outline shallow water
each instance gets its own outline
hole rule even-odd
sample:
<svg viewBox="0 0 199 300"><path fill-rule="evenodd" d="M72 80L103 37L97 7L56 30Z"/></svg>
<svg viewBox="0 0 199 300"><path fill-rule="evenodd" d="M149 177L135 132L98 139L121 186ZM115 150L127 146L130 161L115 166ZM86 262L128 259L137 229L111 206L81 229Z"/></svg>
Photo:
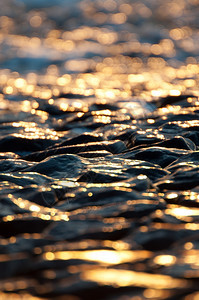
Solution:
<svg viewBox="0 0 199 300"><path fill-rule="evenodd" d="M0 66L0 273L0 299L67 299L71 300L92 299L114 300L175 299L198 300L199 210L199 129L198 51L199 47L198 22L199 0L181 1L116 1L112 0L82 1L41 1L11 0L1 3L0 20L0 39L1 43Z"/></svg>

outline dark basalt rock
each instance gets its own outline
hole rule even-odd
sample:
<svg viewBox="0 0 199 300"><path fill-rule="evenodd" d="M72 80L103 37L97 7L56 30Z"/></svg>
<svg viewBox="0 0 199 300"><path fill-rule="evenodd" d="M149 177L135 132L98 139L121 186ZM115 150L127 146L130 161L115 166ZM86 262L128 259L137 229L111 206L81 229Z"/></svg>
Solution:
<svg viewBox="0 0 199 300"><path fill-rule="evenodd" d="M133 176L140 175L145 175L153 182L154 182L158 179L167 175L168 173L168 172L160 168L154 167L150 167L150 168L143 166L141 169L138 165L137 167L132 167L127 169L125 172Z"/></svg>
<svg viewBox="0 0 199 300"><path fill-rule="evenodd" d="M148 134L144 132L145 133L139 134L135 134L135 135L131 137L130 142L127 144L131 147L128 148L134 147L136 148L146 147L155 144L159 142L162 142L162 138L159 138L155 135Z"/></svg>
<svg viewBox="0 0 199 300"><path fill-rule="evenodd" d="M194 143L195 143L196 146L199 147L199 132L195 131L190 131L192 132L186 132L182 134L183 136L184 137L189 139Z"/></svg>
<svg viewBox="0 0 199 300"><path fill-rule="evenodd" d="M195 163L197 165L199 161L199 151L193 151L195 152L188 153L178 158L174 163L169 166L170 167L171 167L175 164L176 165L182 163L193 163L193 164Z"/></svg>
<svg viewBox="0 0 199 300"><path fill-rule="evenodd" d="M124 180L127 178L123 176L117 176L105 174L101 174L93 171L88 171L79 177L78 182L84 182L101 183L110 183L119 181Z"/></svg>
<svg viewBox="0 0 199 300"><path fill-rule="evenodd" d="M7 137L0 139L0 151L3 152L11 152L11 151L18 154L29 153L35 151L39 151L44 149L50 146L55 144L55 141L53 141L49 139L39 139L32 138L34 139L23 138L12 136L7 136Z"/></svg>
<svg viewBox="0 0 199 300"><path fill-rule="evenodd" d="M193 141L188 138L183 137L179 136L173 138L171 138L167 140L160 142L157 143L152 146L154 146L170 148L177 149L193 150L194 151L196 150L196 146L193 142Z"/></svg>
<svg viewBox="0 0 199 300"><path fill-rule="evenodd" d="M177 104L183 100L186 100L188 98L194 98L194 95L180 95L178 96L169 96L159 99L158 103L157 101L156 103L158 107L165 107L167 105L176 104L177 102Z"/></svg>
<svg viewBox="0 0 199 300"><path fill-rule="evenodd" d="M16 235L16 236L23 233L41 233L51 222L52 221L48 221L39 219L32 219L28 220L16 220L9 222L0 222L0 236L1 236L5 238L11 237Z"/></svg>
<svg viewBox="0 0 199 300"><path fill-rule="evenodd" d="M63 154L76 154L84 152L96 151L100 150L98 151L104 150L109 151L114 154L116 154L124 151L126 148L125 144L121 141L107 141L103 142L96 142L84 144L80 144L73 146L67 146L59 147L44 151L35 152L32 154L23 157L23 159L30 161L39 161L43 160L48 157Z"/></svg>
<svg viewBox="0 0 199 300"><path fill-rule="evenodd" d="M2 173L9 172L13 172L20 171L32 165L34 163L29 163L23 160L17 159L12 159L6 158L8 159L1 159L0 162L0 172Z"/></svg>
<svg viewBox="0 0 199 300"><path fill-rule="evenodd" d="M187 166L179 168L170 175L163 178L158 182L157 181L157 185L160 189L175 190L188 190L193 188L199 185L199 167L194 168L192 167Z"/></svg>
<svg viewBox="0 0 199 300"><path fill-rule="evenodd" d="M54 189L50 188L50 186L46 186L45 188L37 188L34 186L28 186L21 189L16 189L12 191L14 197L19 197L26 200L27 199L32 202L38 204L42 206L48 207L52 207L58 201L58 197L61 198L62 198L63 194L59 193L61 194L56 193Z"/></svg>
<svg viewBox="0 0 199 300"><path fill-rule="evenodd" d="M169 249L178 239L183 239L181 238L186 237L187 232L186 230L178 232L172 230L160 229L158 230L148 231L145 233L138 233L135 237L135 241L145 249L151 251L161 251L165 249Z"/></svg>
<svg viewBox="0 0 199 300"><path fill-rule="evenodd" d="M111 155L111 153L105 150L98 150L97 152L95 151L82 152L78 153L78 157L79 156L83 157L88 158L103 157Z"/></svg>
<svg viewBox="0 0 199 300"><path fill-rule="evenodd" d="M154 147L146 148L142 148L138 150L133 150L133 149L124 155L124 158L141 160L151 162L154 164L157 164L163 168L169 165L176 160L181 156L187 154L187 150L179 150L171 148L169 149L162 147L158 147L152 146Z"/></svg>
<svg viewBox="0 0 199 300"><path fill-rule="evenodd" d="M159 131L163 133L172 134L187 132L194 131L198 132L199 130L199 121L197 120L193 120L193 119L190 121L177 121L169 122L165 124L160 127L159 126Z"/></svg>
<svg viewBox="0 0 199 300"><path fill-rule="evenodd" d="M94 134L87 133L80 135L76 137L72 138L62 142L63 143L56 144L55 147L60 147L67 146L72 145L70 146L76 145L88 143L93 142L99 142L103 140L103 139L100 135ZM51 148L53 148L52 146Z"/></svg>
<svg viewBox="0 0 199 300"><path fill-rule="evenodd" d="M76 177L81 173L84 168L81 159L74 155L70 154L64 154L60 155L56 155L51 157L49 157L35 165L26 169L26 171L31 172L37 172L37 173L46 175L50 177L57 178L66 178L64 177L71 178Z"/></svg>

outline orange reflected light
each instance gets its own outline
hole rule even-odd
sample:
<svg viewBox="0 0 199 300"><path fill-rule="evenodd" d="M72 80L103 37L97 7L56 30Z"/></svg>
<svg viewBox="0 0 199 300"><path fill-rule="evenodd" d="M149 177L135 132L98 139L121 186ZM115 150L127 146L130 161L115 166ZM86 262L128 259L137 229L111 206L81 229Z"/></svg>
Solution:
<svg viewBox="0 0 199 300"><path fill-rule="evenodd" d="M28 211L32 214L33 217L36 217L45 220L64 221L68 221L69 219L67 214L56 209L52 208L44 207L37 204L32 204L30 201L19 198L14 198L10 193L8 196L12 201L15 204L19 207ZM11 221L15 219L20 217L20 215L17 215L13 216L8 216L4 218L4 221ZM50 190L50 188L46 189L49 190ZM27 176L27 178L31 178L29 177Z"/></svg>
<svg viewBox="0 0 199 300"><path fill-rule="evenodd" d="M151 288L162 289L168 289L185 287L189 287L190 283L186 280L173 278L171 276L163 275L150 274L142 272L136 272L127 270L115 269L106 269L100 268L98 269L85 271L81 276L83 280L87 280L97 282L101 284L108 285L112 285L120 287L135 286Z"/></svg>
<svg viewBox="0 0 199 300"><path fill-rule="evenodd" d="M26 83L26 80L22 78L19 78L15 80L15 87L17 88L21 88L25 87Z"/></svg>
<svg viewBox="0 0 199 300"><path fill-rule="evenodd" d="M176 261L176 257L172 255L158 255L160 256L156 256L154 259L154 263L158 264L159 265L163 265L168 266L174 264Z"/></svg>
<svg viewBox="0 0 199 300"><path fill-rule="evenodd" d="M121 4L119 8L120 11L128 15L130 15L132 13L133 9L133 7L129 4L123 3L125 4Z"/></svg>
<svg viewBox="0 0 199 300"><path fill-rule="evenodd" d="M177 96L181 95L181 92L178 90L172 89L174 90L170 90L169 94L172 96Z"/></svg>
<svg viewBox="0 0 199 300"><path fill-rule="evenodd" d="M42 18L38 15L34 15L36 16L32 16L30 19L30 24L31 26L37 28L35 27L40 27L42 23Z"/></svg>
<svg viewBox="0 0 199 300"><path fill-rule="evenodd" d="M4 88L3 87L3 92L6 94L12 94L13 92L13 87L12 86L8 86Z"/></svg>
<svg viewBox="0 0 199 300"><path fill-rule="evenodd" d="M90 250L86 251L66 251L54 252L52 257L52 254L48 252L44 254L44 259L51 260L51 258L61 260L78 259L82 259L99 263L104 263L109 265L113 265L127 262L138 261L138 260L148 258L152 256L151 252L147 251L135 251L125 250L121 251L107 250Z"/></svg>
<svg viewBox="0 0 199 300"><path fill-rule="evenodd" d="M112 14L111 17L112 22L116 24L122 24L126 22L127 18L125 14L123 13L115 13L117 14Z"/></svg>
<svg viewBox="0 0 199 300"><path fill-rule="evenodd" d="M173 205L173 207L171 208L166 209L166 211L165 212L178 218L180 218L192 216L199 216L199 209L197 208L192 208L180 207Z"/></svg>

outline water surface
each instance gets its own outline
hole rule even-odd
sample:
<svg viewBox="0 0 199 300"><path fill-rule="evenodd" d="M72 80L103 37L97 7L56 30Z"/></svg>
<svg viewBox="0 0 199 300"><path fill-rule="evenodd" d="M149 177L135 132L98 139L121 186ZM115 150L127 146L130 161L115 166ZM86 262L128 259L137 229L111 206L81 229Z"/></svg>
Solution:
<svg viewBox="0 0 199 300"><path fill-rule="evenodd" d="M0 20L0 40L1 44L0 65L0 211L0 299L67 299L71 300L92 299L114 300L175 299L193 300L198 298L199 210L199 148L198 53L199 47L198 22L199 0L181 1L133 1L115 0L79 1L49 0L41 1L12 0L1 3Z"/></svg>

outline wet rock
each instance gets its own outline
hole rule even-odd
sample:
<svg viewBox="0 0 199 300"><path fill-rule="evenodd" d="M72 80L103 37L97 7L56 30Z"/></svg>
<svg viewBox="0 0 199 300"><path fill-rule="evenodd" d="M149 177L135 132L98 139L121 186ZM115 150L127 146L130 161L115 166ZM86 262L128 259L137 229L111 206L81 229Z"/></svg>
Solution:
<svg viewBox="0 0 199 300"><path fill-rule="evenodd" d="M169 247L179 239L185 237L187 233L184 229L184 231L177 232L172 230L162 229L158 229L153 231L148 231L145 233L139 232L135 237L135 241L145 249L151 251L160 251L165 249L169 249Z"/></svg>
<svg viewBox="0 0 199 300"><path fill-rule="evenodd" d="M93 142L99 142L103 140L102 136L98 135L100 134L94 134L87 133L80 135L76 137L72 138L62 142L62 143L54 145L57 147L60 147L72 145L72 146L75 145L83 144Z"/></svg>
<svg viewBox="0 0 199 300"><path fill-rule="evenodd" d="M160 142L156 143L154 146L170 148L178 149L193 150L193 151L196 150L196 146L189 138L185 138L180 136L176 136L178 137L171 138L167 140Z"/></svg>
<svg viewBox="0 0 199 300"><path fill-rule="evenodd" d="M43 186L36 188L38 187L32 186L28 186L21 189L16 189L12 191L13 196L17 197L21 197L23 199L27 199L32 202L46 207L52 207L58 200L58 196L54 189L50 188L50 186Z"/></svg>
<svg viewBox="0 0 199 300"><path fill-rule="evenodd" d="M181 163L187 163L189 166L189 163L193 163L191 164L195 165L193 164L198 165L199 157L199 151L195 151L190 153L185 154L177 159L174 163L169 166L169 168L171 168L175 165L179 165L179 167Z"/></svg>
<svg viewBox="0 0 199 300"><path fill-rule="evenodd" d="M142 148L138 150L133 150L133 149L124 155L124 158L141 160L151 162L160 166L163 168L169 165L176 160L181 156L187 154L187 150L179 150L171 148L169 149L162 147L152 147L148 148Z"/></svg>
<svg viewBox="0 0 199 300"><path fill-rule="evenodd" d="M85 158L89 158L102 157L109 156L111 153L105 150L98 150L97 152L95 151L82 152L78 153L78 156L85 157Z"/></svg>
<svg viewBox="0 0 199 300"><path fill-rule="evenodd" d="M146 166L142 165L144 166L137 166L128 168L125 172L134 176L139 175L145 175L153 182L154 182L158 179L167 175L168 173L167 171L157 167L158 166L149 166L151 167Z"/></svg>
<svg viewBox="0 0 199 300"><path fill-rule="evenodd" d="M26 187L24 186L34 185L34 184L38 185L38 182L41 184L39 185L48 183L52 180L46 176L30 172L31 173L25 172L26 173L18 172L13 173L15 174L7 173L0 173L0 180L6 182L13 183L19 186Z"/></svg>
<svg viewBox="0 0 199 300"><path fill-rule="evenodd" d="M177 131L178 135L180 133L192 131L199 131L199 121L197 120L192 120L190 121L177 121L169 122L161 126L159 129L162 133L165 133L176 134Z"/></svg>
<svg viewBox="0 0 199 300"><path fill-rule="evenodd" d="M93 171L88 171L79 177L78 182L85 182L102 183L108 183L115 182L119 181L124 180L127 178L124 176L117 176L105 174L101 174Z"/></svg>
<svg viewBox="0 0 199 300"><path fill-rule="evenodd" d="M165 206L161 203L155 203L155 201L145 200L138 200L133 203L133 202L130 204L124 204L119 206L119 211L116 207L115 211L114 216L127 218L138 219L144 217L142 216L147 216L158 209L163 209L164 207Z"/></svg>
<svg viewBox="0 0 199 300"><path fill-rule="evenodd" d="M0 162L0 172L4 173L5 172L13 172L20 171L32 165L34 163L27 163L26 161L18 159L19 160L13 159L1 159Z"/></svg>
<svg viewBox="0 0 199 300"><path fill-rule="evenodd" d="M152 145L153 145L159 142L161 143L162 142L162 138L160 138L156 135L152 134L149 134L145 132L141 132L143 133L135 134L135 135L131 137L130 141L129 146L133 147L137 147L136 146L140 148L142 147L146 147Z"/></svg>
<svg viewBox="0 0 199 300"><path fill-rule="evenodd" d="M71 220L70 223L64 222L60 222L51 226L49 226L46 230L44 234L47 238L51 236L52 236L55 241L64 239L71 240L87 239L94 238L99 240L103 240L105 238L112 240L116 240L127 233L129 230L130 224L128 223L123 223L121 227L117 228L117 226L114 227L111 221L106 223L106 225L101 221L90 220L86 222L79 220Z"/></svg>
<svg viewBox="0 0 199 300"><path fill-rule="evenodd" d="M83 164L81 159L74 155L70 154L64 154L60 155L56 155L51 157L49 157L35 165L26 169L26 171L31 172L38 172L36 173L47 175L48 177L59 178L73 178L79 176L84 168Z"/></svg>
<svg viewBox="0 0 199 300"><path fill-rule="evenodd" d="M46 148L55 143L55 142L50 140L44 139L29 139L12 136L8 136L0 140L0 151L3 152L11 152L11 151L18 154L22 154L29 153L35 151L39 151Z"/></svg>
<svg viewBox="0 0 199 300"><path fill-rule="evenodd" d="M114 154L122 152L127 149L126 148L125 144L121 141L116 141L110 142L112 141L106 142L107 141L103 142L99 142L101 143L96 142L71 146L67 146L59 147L44 151L35 152L32 154L23 157L23 159L30 161L39 161L43 160L48 157L51 156L63 154L76 154L84 152L107 150Z"/></svg>
<svg viewBox="0 0 199 300"><path fill-rule="evenodd" d="M186 166L188 167L182 167L173 172L172 174L163 178L158 183L157 181L157 185L160 189L175 190L188 190L193 188L199 185L199 169L197 166L196 168L190 167Z"/></svg>
<svg viewBox="0 0 199 300"><path fill-rule="evenodd" d="M24 220L26 219L20 220L15 220L8 222L6 222L0 221L0 236L7 238L10 237L22 234L23 233L40 233L52 222L48 220L36 219L31 218L28 220Z"/></svg>
<svg viewBox="0 0 199 300"><path fill-rule="evenodd" d="M180 95L178 96L168 96L164 98L159 99L158 103L158 107L165 107L163 106L174 104L179 102L183 100L186 100L188 98L193 97L193 95Z"/></svg>
<svg viewBox="0 0 199 300"><path fill-rule="evenodd" d="M191 132L193 131L189 132L187 132L183 133L183 137L187 138L193 142L198 148L199 146L199 132L195 131Z"/></svg>

